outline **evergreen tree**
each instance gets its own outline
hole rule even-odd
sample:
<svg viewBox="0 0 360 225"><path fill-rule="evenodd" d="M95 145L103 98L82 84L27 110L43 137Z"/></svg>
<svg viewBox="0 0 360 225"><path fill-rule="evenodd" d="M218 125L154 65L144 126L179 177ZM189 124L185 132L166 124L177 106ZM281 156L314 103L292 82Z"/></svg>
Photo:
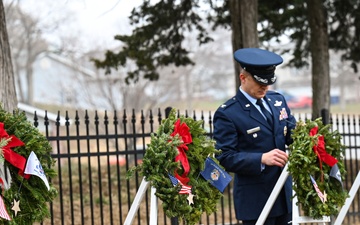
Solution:
<svg viewBox="0 0 360 225"><path fill-rule="evenodd" d="M360 30L360 13L359 8L360 0L326 0L304 1L297 0L289 2L280 0L268 1L264 0L252 1L207 0L203 1L184 0L180 1L166 0L161 0L152 5L149 0L145 0L141 6L132 10L130 18L131 24L136 26L131 35L117 35L115 39L121 41L125 46L118 52L108 51L104 60L94 60L97 67L106 69L108 73L113 69L123 66L130 60L136 61L137 69L129 73L127 81L132 79L137 80L142 74L146 79L155 80L159 78L157 68L171 64L178 66L190 65L194 63L189 56L191 50L183 46L186 35L196 31L199 44L205 44L212 40L207 27L207 23L213 24L211 28L224 27L232 30L232 45L234 50L245 47L258 47L258 42L268 41L272 39L279 40L281 36L286 35L294 45L278 53L290 52L293 56L288 65L298 68L312 64L312 68L313 106L313 119L321 115L321 109L329 109L330 101L329 50L342 51L342 59L350 61L353 68L357 72L357 64L360 60L360 43L358 37ZM238 66L235 62L236 90L238 87ZM258 27L259 39L256 33Z"/></svg>
<svg viewBox="0 0 360 225"><path fill-rule="evenodd" d="M137 69L129 72L126 81L134 80L135 82L142 76L147 79L153 80L157 80L159 76L157 69L172 64L179 66L193 65L194 63L189 56L191 50L184 44L184 40L191 34L196 33L196 37L200 45L205 44L213 40L209 34L209 22L213 24L213 29L220 26L233 30L232 46L234 50L246 47L258 47L258 39L256 27L257 15L257 1L240 0L236 1L201 0L184 0L180 1L166 0L161 0L152 5L149 0L144 0L142 5L133 9L129 18L131 22L130 23L136 27L130 35L116 35L115 39L121 41L124 45L119 52L107 51L105 55L105 60L94 59L96 67L105 69L106 73L110 73L112 69L117 69L121 66L125 66L128 61L132 61L136 63ZM236 90L239 85L239 67L236 62L235 67ZM204 9L204 5L209 5L208 9Z"/></svg>
<svg viewBox="0 0 360 225"><path fill-rule="evenodd" d="M359 12L360 0L347 0L343 1L339 0L292 1L291 3L279 0L271 1L259 0L259 21L261 26L259 37L261 41L266 41L274 38L279 41L281 36L287 35L290 41L294 45L282 50L281 53L290 52L293 57L289 62L289 66L293 66L297 68L312 65L312 78L313 100L313 120L321 115L321 109L329 109L330 105L330 85L329 50L337 51L341 53L342 59L350 61L353 69L357 73L357 68L356 64L360 61L360 43L358 37L360 30L360 14Z"/></svg>

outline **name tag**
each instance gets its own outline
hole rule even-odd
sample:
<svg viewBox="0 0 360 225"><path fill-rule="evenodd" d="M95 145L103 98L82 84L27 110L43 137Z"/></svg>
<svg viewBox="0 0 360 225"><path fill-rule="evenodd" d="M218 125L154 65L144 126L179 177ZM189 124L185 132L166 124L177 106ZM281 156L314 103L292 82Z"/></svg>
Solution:
<svg viewBox="0 0 360 225"><path fill-rule="evenodd" d="M255 132L260 131L260 127L259 126L248 130L247 129L247 134L251 134Z"/></svg>

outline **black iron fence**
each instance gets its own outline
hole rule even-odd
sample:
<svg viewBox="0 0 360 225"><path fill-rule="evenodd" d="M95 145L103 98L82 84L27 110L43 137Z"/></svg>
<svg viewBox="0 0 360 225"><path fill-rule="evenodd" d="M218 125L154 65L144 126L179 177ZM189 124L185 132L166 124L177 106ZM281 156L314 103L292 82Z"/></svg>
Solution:
<svg viewBox="0 0 360 225"><path fill-rule="evenodd" d="M57 161L56 167L58 174L57 178L51 181L57 187L59 194L50 206L52 216L42 224L63 225L77 224L96 225L123 224L140 185L142 178L137 174L131 179L126 179L126 173L132 167L140 163L147 145L150 141L150 133L155 132L165 115L165 111L130 112L125 111L121 112L99 112L77 111L72 114L66 111L64 115L58 114L56 121L50 121L46 115L43 122L35 114L34 125L39 127L43 125L44 133L53 146L53 156ZM345 158L347 175L344 187L349 190L359 170L360 150L360 115L343 115L339 114L330 116L330 121L332 128L338 130L342 134L344 143L347 147ZM232 183L226 189L223 197L218 204L218 211L211 215L204 215L198 224L238 224L235 218L232 202ZM148 190L139 206L139 209L132 224L150 224L149 218L150 208L150 190ZM343 224L360 224L360 197L357 193ZM186 110L182 114L204 121L203 127L207 130L210 138L212 134L212 112L191 112L191 116ZM174 221L166 217L163 212L160 201L158 201L158 224L174 224ZM311 115L305 114L296 114L297 119L307 120Z"/></svg>

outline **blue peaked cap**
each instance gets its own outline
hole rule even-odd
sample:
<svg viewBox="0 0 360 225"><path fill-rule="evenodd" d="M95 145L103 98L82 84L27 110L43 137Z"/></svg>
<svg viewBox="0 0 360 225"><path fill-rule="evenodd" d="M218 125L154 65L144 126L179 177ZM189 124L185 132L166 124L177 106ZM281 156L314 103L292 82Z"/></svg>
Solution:
<svg viewBox="0 0 360 225"><path fill-rule="evenodd" d="M235 60L240 63L241 67L252 75L255 80L259 83L263 85L270 85L276 83L275 69L277 65L282 64L283 60L281 56L273 52L257 48L244 48L236 51L235 50L234 57Z"/></svg>

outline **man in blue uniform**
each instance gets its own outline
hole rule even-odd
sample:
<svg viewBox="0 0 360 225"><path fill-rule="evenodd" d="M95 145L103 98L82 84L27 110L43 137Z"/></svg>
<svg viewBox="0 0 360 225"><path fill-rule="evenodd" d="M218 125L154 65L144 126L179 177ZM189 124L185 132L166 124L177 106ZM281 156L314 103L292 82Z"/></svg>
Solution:
<svg viewBox="0 0 360 225"><path fill-rule="evenodd" d="M234 190L233 190L236 218L242 221L244 225L254 225L259 217L288 159L288 155L285 151L285 146L291 144L291 130L296 126L296 121L291 113L283 96L277 92L268 90L269 86L276 82L275 67L283 62L281 56L269 51L256 48L238 49L234 54L235 60L240 63L241 68L240 77L241 85L236 95L218 108L214 115L214 137L217 149L222 150L221 154L217 157L220 163L229 172L234 172ZM292 182L290 176L286 181L267 218L265 225L286 225L291 221L292 213L291 197L292 193Z"/></svg>

